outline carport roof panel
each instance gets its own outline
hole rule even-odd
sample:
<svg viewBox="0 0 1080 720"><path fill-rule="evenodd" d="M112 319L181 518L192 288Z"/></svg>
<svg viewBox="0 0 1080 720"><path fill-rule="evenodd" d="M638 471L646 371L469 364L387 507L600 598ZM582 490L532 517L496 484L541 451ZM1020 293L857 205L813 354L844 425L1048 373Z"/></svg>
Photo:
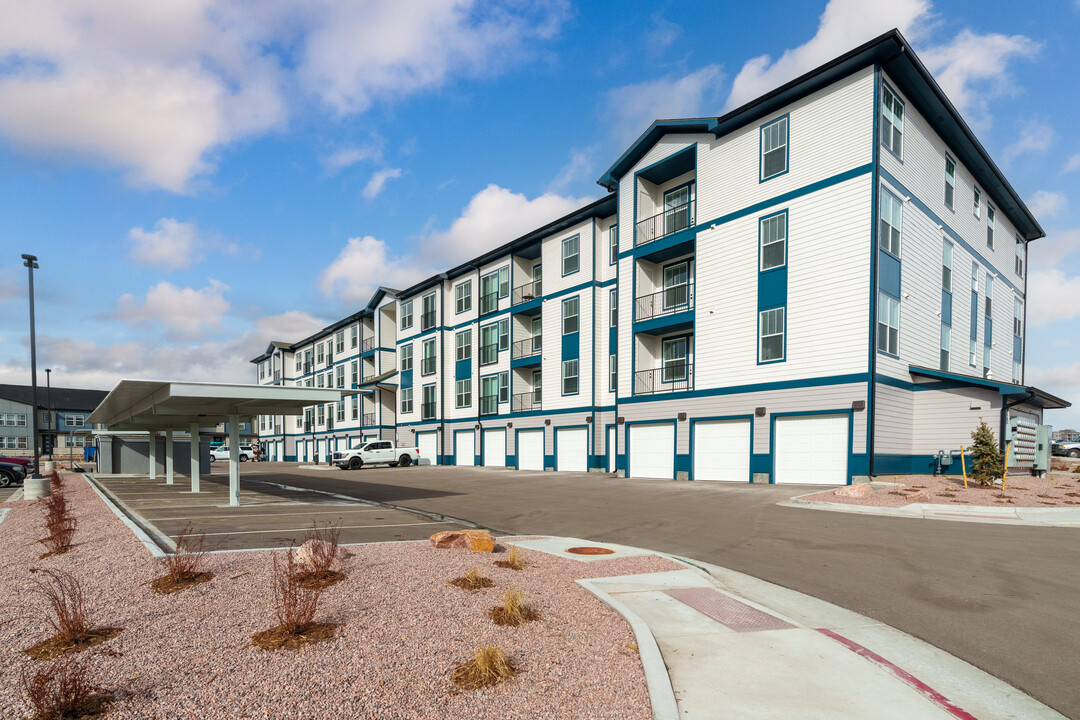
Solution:
<svg viewBox="0 0 1080 720"><path fill-rule="evenodd" d="M227 421L230 415L297 414L306 406L339 401L342 394L338 389L211 383L132 380L121 380L90 415L87 422L104 424L111 430L134 430L183 428L195 423Z"/></svg>

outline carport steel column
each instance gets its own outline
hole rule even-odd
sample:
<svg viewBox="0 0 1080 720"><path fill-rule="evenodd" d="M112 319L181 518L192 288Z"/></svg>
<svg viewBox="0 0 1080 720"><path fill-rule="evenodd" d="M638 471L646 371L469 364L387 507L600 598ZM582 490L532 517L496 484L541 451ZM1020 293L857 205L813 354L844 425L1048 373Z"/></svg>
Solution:
<svg viewBox="0 0 1080 720"><path fill-rule="evenodd" d="M230 449L229 460L229 480L230 484L229 499L230 506L238 506L240 489L239 482L239 420L240 416L236 414L229 415L229 445Z"/></svg>
<svg viewBox="0 0 1080 720"><path fill-rule="evenodd" d="M190 492L195 493L200 492L200 428L198 423L192 423L190 427L190 473L191 485Z"/></svg>
<svg viewBox="0 0 1080 720"><path fill-rule="evenodd" d="M174 457L173 430L165 430L165 455L166 483L170 485L174 484Z"/></svg>
<svg viewBox="0 0 1080 720"><path fill-rule="evenodd" d="M157 430L150 430L148 437L148 446L149 450L148 454L149 462L149 479L154 480L157 478L156 469L156 450Z"/></svg>

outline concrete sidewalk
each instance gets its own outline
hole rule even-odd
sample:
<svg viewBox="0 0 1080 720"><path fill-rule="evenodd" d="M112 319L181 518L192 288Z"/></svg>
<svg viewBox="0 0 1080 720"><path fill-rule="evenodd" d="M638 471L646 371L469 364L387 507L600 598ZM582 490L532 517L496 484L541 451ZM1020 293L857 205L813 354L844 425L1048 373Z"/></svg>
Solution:
<svg viewBox="0 0 1080 720"><path fill-rule="evenodd" d="M777 503L779 506L869 515L997 524L1057 527L1080 527L1080 508L1054 508L1008 507L965 505L949 505L929 503L913 503L897 508L850 504L805 499L817 492L790 498Z"/></svg>
<svg viewBox="0 0 1080 720"><path fill-rule="evenodd" d="M656 720L735 718L742 720L786 719L926 720L1060 719L1064 716L969 664L893 628L820 600L723 568L672 557L685 569L652 574L583 580L578 582L625 617L637 636ZM615 552L590 559L606 559L652 553L638 548L566 538L518 540L511 543L569 558L584 559L564 551L575 545L599 546Z"/></svg>

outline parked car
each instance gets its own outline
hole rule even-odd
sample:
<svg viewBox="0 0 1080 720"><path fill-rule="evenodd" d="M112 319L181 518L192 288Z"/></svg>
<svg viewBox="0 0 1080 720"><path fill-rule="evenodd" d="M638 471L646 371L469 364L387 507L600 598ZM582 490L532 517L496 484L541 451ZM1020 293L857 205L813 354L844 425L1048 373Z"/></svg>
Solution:
<svg viewBox="0 0 1080 720"><path fill-rule="evenodd" d="M224 445L220 445L211 449L210 455L211 457L211 462L218 460L229 460L230 456L230 448ZM241 462L252 460L256 457L252 445L240 445L238 448L238 455Z"/></svg>
<svg viewBox="0 0 1080 720"><path fill-rule="evenodd" d="M341 469L359 469L366 465L386 464L392 467L407 467L417 462L420 457L419 449L411 447L395 447L391 441L373 441L361 443L345 451L334 451L331 461Z"/></svg>
<svg viewBox="0 0 1080 720"><path fill-rule="evenodd" d="M20 463L0 461L0 487L8 487L13 484L18 483L22 483L25 478L27 473L26 466Z"/></svg>
<svg viewBox="0 0 1080 720"><path fill-rule="evenodd" d="M1073 458L1080 458L1080 442L1066 442L1062 443L1052 443L1051 452L1052 450L1052 455L1061 456L1067 456Z"/></svg>

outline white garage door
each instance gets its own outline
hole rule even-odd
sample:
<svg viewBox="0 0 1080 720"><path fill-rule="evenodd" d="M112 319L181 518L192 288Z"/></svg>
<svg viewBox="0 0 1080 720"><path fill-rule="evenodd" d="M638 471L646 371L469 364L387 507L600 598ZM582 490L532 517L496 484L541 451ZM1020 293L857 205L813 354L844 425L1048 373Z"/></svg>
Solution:
<svg viewBox="0 0 1080 720"><path fill-rule="evenodd" d="M670 423L657 424L635 425L630 427L629 451L630 455L628 476L638 478L657 478L674 479L674 466L675 444L674 424Z"/></svg>
<svg viewBox="0 0 1080 720"><path fill-rule="evenodd" d="M437 433L434 432L416 433L416 446L419 451L421 459L427 460L430 464L435 465L439 464L439 460L437 452Z"/></svg>
<svg viewBox="0 0 1080 720"><path fill-rule="evenodd" d="M517 435L518 468L522 470L544 470L544 430L538 430L520 431Z"/></svg>
<svg viewBox="0 0 1080 720"><path fill-rule="evenodd" d="M471 466L475 465L475 451L474 430L469 430L459 431L454 432L455 444L455 464L459 466Z"/></svg>
<svg viewBox="0 0 1080 720"><path fill-rule="evenodd" d="M775 420L774 457L775 483L823 484L840 485L847 484L848 418L842 415L780 417Z"/></svg>
<svg viewBox="0 0 1080 720"><path fill-rule="evenodd" d="M483 431L483 464L487 467L506 467L506 430L502 429L488 429Z"/></svg>
<svg viewBox="0 0 1080 720"><path fill-rule="evenodd" d="M586 428L556 429L556 469L560 471L578 471L583 472L587 471L587 464L588 446L587 440L588 434Z"/></svg>
<svg viewBox="0 0 1080 720"><path fill-rule="evenodd" d="M693 480L744 482L750 482L751 426L750 420L734 420L730 421L702 421L694 423L693 448Z"/></svg>
<svg viewBox="0 0 1080 720"><path fill-rule="evenodd" d="M617 448L616 431L616 427L609 427L607 433L606 447L607 459L607 469L610 474L616 472L616 452Z"/></svg>

